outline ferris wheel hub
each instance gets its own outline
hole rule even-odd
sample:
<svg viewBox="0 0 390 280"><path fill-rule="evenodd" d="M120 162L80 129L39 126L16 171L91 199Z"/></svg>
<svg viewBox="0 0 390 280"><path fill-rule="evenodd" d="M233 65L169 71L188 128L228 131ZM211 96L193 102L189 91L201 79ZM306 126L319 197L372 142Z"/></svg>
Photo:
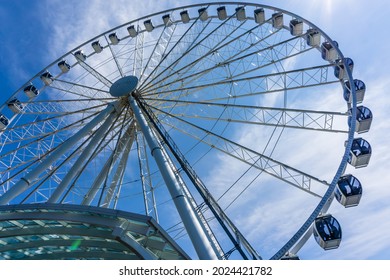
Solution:
<svg viewBox="0 0 390 280"><path fill-rule="evenodd" d="M111 85L109 92L114 97L121 97L126 96L134 92L138 84L138 78L134 76L126 76L119 79Z"/></svg>

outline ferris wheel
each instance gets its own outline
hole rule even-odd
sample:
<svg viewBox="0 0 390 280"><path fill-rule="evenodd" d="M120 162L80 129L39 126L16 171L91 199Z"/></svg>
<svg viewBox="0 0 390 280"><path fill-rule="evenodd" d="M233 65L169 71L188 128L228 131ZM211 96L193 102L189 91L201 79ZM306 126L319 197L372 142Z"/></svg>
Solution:
<svg viewBox="0 0 390 280"><path fill-rule="evenodd" d="M365 84L352 76L354 64L352 59L343 56L338 44L312 23L293 13L273 7L250 3L220 2L184 6L148 15L126 23L93 38L62 56L29 80L0 107L0 243L0 259L229 259L298 258L299 251L311 237L325 250L339 248L342 236L340 223L328 211L335 198L344 207L358 206L362 193L361 183L347 169L365 167L370 161L371 146L360 134L370 130L372 112L364 106Z"/></svg>

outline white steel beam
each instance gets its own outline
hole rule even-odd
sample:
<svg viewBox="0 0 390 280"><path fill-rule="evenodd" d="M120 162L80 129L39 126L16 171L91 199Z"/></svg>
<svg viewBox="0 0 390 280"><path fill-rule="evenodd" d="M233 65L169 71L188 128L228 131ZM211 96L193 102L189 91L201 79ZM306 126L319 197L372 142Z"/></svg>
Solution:
<svg viewBox="0 0 390 280"><path fill-rule="evenodd" d="M90 122L82 128L76 133L66 141L64 142L45 158L42 161L36 168L27 174L23 177L12 187L5 193L0 197L0 205L6 204L29 188L31 183L43 172L53 163L61 156L67 152L71 148L81 139L86 135L96 126L102 121L112 112L117 108L119 102L115 102L110 104Z"/></svg>
<svg viewBox="0 0 390 280"><path fill-rule="evenodd" d="M187 197L183 191L170 165L170 159L165 156L162 146L157 139L157 137L149 125L135 99L131 96L129 96L129 102L139 126L144 135L153 156L156 162L173 200L194 247L200 259L208 260L213 259L218 259L209 239L204 230L196 214Z"/></svg>

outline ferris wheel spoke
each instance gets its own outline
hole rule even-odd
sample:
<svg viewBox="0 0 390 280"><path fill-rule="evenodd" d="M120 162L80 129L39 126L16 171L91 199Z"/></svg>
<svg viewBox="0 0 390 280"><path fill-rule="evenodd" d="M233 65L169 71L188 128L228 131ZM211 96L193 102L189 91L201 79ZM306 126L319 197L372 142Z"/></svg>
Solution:
<svg viewBox="0 0 390 280"><path fill-rule="evenodd" d="M76 56L76 58L80 66L93 76L104 85L108 88L110 88L112 84L113 83L95 69L84 61Z"/></svg>
<svg viewBox="0 0 390 280"><path fill-rule="evenodd" d="M187 53L191 51L194 47L193 45L195 44L195 46L200 43L197 42L197 38L199 38L199 35L202 34L208 25L209 24L205 24L199 32L195 32L195 38L189 41L191 41L190 45L187 50L183 51L183 53L177 58L172 62L172 64L167 67L162 71L154 76L152 81L156 80L158 77L170 69L174 68ZM189 32L194 28L192 27L197 27L197 23L200 21L200 17L197 17L192 23L188 29L180 37L172 48L171 48L166 57L174 50L179 47L176 47L182 43L184 44L184 45L188 43L185 42L183 43L183 39L184 39L189 35L187 34L194 35ZM152 82L150 81L146 84L145 84L147 80L146 80L145 81L141 83L139 88L141 90L146 86ZM157 69L152 70L156 72ZM148 77L145 78L148 79L150 78Z"/></svg>
<svg viewBox="0 0 390 280"><path fill-rule="evenodd" d="M276 62L272 60L267 64L264 63L266 55L262 55L262 61L261 63L259 57L264 52L272 52L273 45L270 46L266 43L263 42L279 32L277 30L264 38L265 39L258 40L251 44L245 41L242 44L248 45L244 50L229 45L234 42L242 37L242 36L250 34L250 32L246 32L231 40L224 44L221 43L230 36L228 35L220 41L216 42L215 46L211 47L202 55L197 55L198 58L190 62L174 72L171 72L164 78L155 83L155 85L161 85L156 87L151 86L147 88L142 88L143 92L153 91L178 83L185 85L185 81L189 80L190 81L201 78L204 75L216 70L224 70L225 67L239 65L240 75L242 75L246 73L244 69L252 65L256 62L257 67L248 72L263 68ZM210 56L219 56L221 59L211 59L216 61L209 66L200 66L198 72L193 73L194 69L198 69L196 65L201 63L205 60L210 58ZM244 53L259 44L262 45L264 44L263 49L257 49L253 52L248 54ZM231 79L235 77L229 70L226 74ZM247 58L252 56L254 57L253 61L243 61ZM295 38L291 39L287 39L286 44L290 41L295 40ZM170 82L163 83L167 79L173 80ZM258 29L260 25L255 27L251 31ZM176 80L171 78L176 75ZM223 48L229 48L229 51ZM224 54L222 59L221 53ZM186 76L187 72L190 74Z"/></svg>
<svg viewBox="0 0 390 280"><path fill-rule="evenodd" d="M112 150L112 153L115 153L110 164L109 170L100 189L100 194L96 204L98 207L102 207L102 205L112 197L113 193L121 187L118 184L118 180L123 174L127 165L128 164L123 161L128 159L130 151L134 141L135 135L130 135L129 141L124 143L117 140ZM116 136L120 139L122 135L128 132L130 133L134 133L134 125L133 118L127 122L123 122L121 127L118 132L120 133ZM113 173L113 177L109 179L108 175ZM125 156L124 153L128 153ZM127 110L130 108L128 106ZM126 126L128 128L125 130Z"/></svg>
<svg viewBox="0 0 390 280"><path fill-rule="evenodd" d="M114 204L112 208L116 209L117 200L121 192L121 189L123 184L123 180L128 163L128 160L132 143L133 142L129 141L128 142L125 147L120 159L119 158L119 163L112 180L110 186L107 190L103 203L100 204L100 207L108 208L114 199L115 199Z"/></svg>
<svg viewBox="0 0 390 280"><path fill-rule="evenodd" d="M214 42L210 42L210 45L206 48L200 43L204 43L203 41L209 42L208 38L203 38L199 43L195 45L195 49L191 48L188 52L184 52L180 60L192 53L190 52L204 47L206 51L200 50L201 53L196 56L196 60L191 58L189 62L178 69L172 65L165 69L175 69L175 71L172 70L159 80L147 87L140 88L144 92L159 89L152 86L160 84L160 85L167 86L176 82L182 83L187 79L192 78L195 76L201 76L217 68L224 67L230 63L229 60L233 61L238 60L233 58L242 54L245 50L243 51L230 45L245 36L249 34L254 30L258 29L263 25L259 25L246 32L238 34L232 39L232 35L245 23L242 23L237 26L228 34L223 33L221 39ZM214 64L202 68L198 73L192 73L197 67L195 66L210 58L210 56L216 55L220 56L220 53L224 53L226 57L216 60ZM263 43L263 40L267 39L277 33L277 31L267 36L265 39L259 40L247 47L249 49L257 45ZM172 79L172 77L177 77L173 81L164 83L167 79ZM223 23L215 29L215 31L222 27ZM223 48L229 48L230 52L229 52ZM190 73L191 74L185 77L186 73ZM248 41L242 44L248 45ZM226 43L226 39L230 39ZM233 14L230 18L234 16Z"/></svg>
<svg viewBox="0 0 390 280"><path fill-rule="evenodd" d="M29 161L23 161L20 165L16 166L15 163L12 169L8 168L6 172L10 172L15 169L17 172L3 182L6 183L12 180L20 174L32 168L37 163L41 162L41 158L44 158L57 149L59 147L53 147L47 146L45 151L41 154L33 156ZM43 183L52 177L55 178L57 183L61 183L61 179L59 179L55 173L57 170L74 156L78 154L81 150L84 144L80 144L76 149L71 155L64 159L60 165L56 166L51 165L48 174L41 184L39 184L34 191L32 191L30 195L36 192ZM95 131L82 143L86 143L94 135L96 131ZM41 178L35 181L40 183ZM29 142L28 147L32 146ZM41 144L44 145L44 142L41 141ZM25 152L22 154L24 155L27 153Z"/></svg>
<svg viewBox="0 0 390 280"><path fill-rule="evenodd" d="M322 197L318 194L311 191L312 180L313 181L327 186L326 182L313 176L267 156L217 134L166 112L163 112L156 108L151 108L177 120L185 125L185 129L182 129L178 126L173 125L167 122L164 122L165 125L172 128L205 144L226 154L247 164L296 187L316 197ZM200 132L206 136L199 138Z"/></svg>
<svg viewBox="0 0 390 280"><path fill-rule="evenodd" d="M87 193L84 198L81 204L84 205L90 205L104 182L105 178L108 176L109 172L112 167L114 162L118 159L119 155L123 152L126 147L133 144L135 135L134 130L134 126L129 126L129 127L122 137L117 146L117 150L114 150L104 164L103 163L101 169Z"/></svg>
<svg viewBox="0 0 390 280"><path fill-rule="evenodd" d="M141 84L145 82L152 76L153 76L156 69L159 69L158 65L159 66L165 58L167 51L169 52L168 47L170 43L175 30L176 25L168 25L163 28L157 41L141 73L140 78L140 82Z"/></svg>
<svg viewBox="0 0 390 280"><path fill-rule="evenodd" d="M346 123L349 114L345 113L326 111L321 111L298 109L292 109L246 105L206 102L199 102L193 101L145 98L144 101L152 101L161 102L158 106L162 111L173 107L177 108L182 106L183 110L188 106L193 106L194 111L182 113L182 110L176 110L179 112L171 112L175 116L186 119L194 118L204 120L241 123L260 125L275 126L289 128L314 130L328 132L343 133L347 133L347 130L335 127L338 124ZM220 109L217 112L217 108L228 108L235 112L228 115L221 116Z"/></svg>
<svg viewBox="0 0 390 280"><path fill-rule="evenodd" d="M60 102L53 102L47 101L49 102L26 103L25 109L23 114L28 115L36 115L40 118L32 123L45 121L52 120L66 116L75 116L79 114L90 114L98 112L104 107L108 104L88 104L88 107L82 106L81 102L77 104L72 104ZM73 106L72 110L66 108L71 105ZM47 118L42 120L42 116ZM10 127L12 129L15 127ZM14 126L19 127L21 126Z"/></svg>
<svg viewBox="0 0 390 280"><path fill-rule="evenodd" d="M42 163L20 180L10 189L0 197L0 204L5 204L14 198L28 189L30 182L34 180L57 159L62 156L64 152L73 146L80 138L84 136L103 119L109 114L115 110L115 105L110 104L107 108L98 114L91 122L86 125L70 138L61 144L61 146L48 156L44 160Z"/></svg>
<svg viewBox="0 0 390 280"><path fill-rule="evenodd" d="M81 82L74 82L56 78L49 86L49 87L57 90L64 93L64 94L61 98L57 99L58 100L74 97L74 100L84 99L88 99L91 101L101 101L103 102L108 100L106 99L113 99L107 90L103 88L99 88L85 85ZM56 101L53 97L53 102L57 102Z"/></svg>
<svg viewBox="0 0 390 280"><path fill-rule="evenodd" d="M283 72L235 79L226 79L219 81L180 88L148 93L143 94L143 97L158 95L164 95L176 93L186 92L187 96L206 88L214 89L220 86L228 86L232 85L238 90L235 90L235 96L228 93L224 96L216 98L212 98L202 99L205 101L214 101L230 99L231 97L237 98L282 91L335 83L339 83L339 80L329 80L328 70L333 66L331 64L324 65L287 71ZM250 83L247 87L243 85L246 83ZM245 92L240 92L242 90Z"/></svg>
<svg viewBox="0 0 390 280"><path fill-rule="evenodd" d="M105 120L103 124L96 130L94 131L94 135L91 139L88 145L85 147L75 163L72 166L68 172L49 199L48 202L52 202L55 203L60 197L71 182L83 169L82 167L85 162L92 154L96 147L99 147L104 140L107 136L107 132L113 127L115 121L119 120L120 114L110 114Z"/></svg>
<svg viewBox="0 0 390 280"><path fill-rule="evenodd" d="M203 59L219 49L221 44L225 46L231 43L234 39L229 41L228 43L223 44L224 41L230 38L232 34L238 30L244 23L241 23L228 33L222 32L221 36L222 38L218 41L216 43L211 49L207 49L207 52L190 63L177 70L176 71L176 66L187 56L193 51L201 47L205 41L208 41L209 37L205 37L198 40L200 35L204 31L197 32L196 37L193 42L186 51L185 51L171 64L164 68L165 69L161 72L149 82L145 85L141 85L140 90L144 91L148 89L155 84L161 83L173 75L177 75L179 73L185 72L189 70L191 66L196 64ZM215 28L213 32L219 31L235 14L233 14ZM188 34L191 29L190 27L180 38L177 43L181 42L183 38L186 38L186 36L193 36L192 34L188 35ZM249 30L243 34L240 34L239 38L250 32ZM165 73L165 75L159 80L156 79ZM195 25L198 19L194 21L191 27ZM202 27L205 29L209 26L206 24ZM177 45L176 45L170 50L174 50ZM170 54L168 52L167 56ZM252 28L256 29L257 27Z"/></svg>
<svg viewBox="0 0 390 280"><path fill-rule="evenodd" d="M120 77L124 77L124 71L122 69L121 65L120 65L116 54L115 53L113 46L109 43L107 36L105 36L106 42L107 40L108 47L110 51L112 57L114 61L119 73L120 73Z"/></svg>
<svg viewBox="0 0 390 280"><path fill-rule="evenodd" d="M91 166L93 160L94 160L103 152L113 152L108 147L111 141L116 141L121 133L121 129L116 129L121 127L125 124L126 125L132 122L130 119L129 121L119 125L115 125L114 131L112 135L106 139L102 139L95 148L92 154L88 158L81 168L77 175L72 178L73 182L63 193L62 197L58 203L66 203L68 197L70 202L74 200L71 197L72 193L77 193L80 201L86 198L88 190L81 190L85 184L85 180L90 182L90 178L83 177L83 173ZM51 195L50 199L54 199Z"/></svg>
<svg viewBox="0 0 390 280"><path fill-rule="evenodd" d="M187 84L191 84L194 80L198 80L208 74L212 74L213 71L218 71L223 70L224 72L227 66L231 69L241 69L237 73L233 70L229 71L226 75L231 79L235 79L241 76L245 76L252 72L265 68L292 58L298 55L311 50L312 49L302 47L303 44L297 44L303 40L301 37L295 37L274 45L268 46L260 50L256 50L248 54L245 54L246 49L241 52L233 53L234 55L230 57L227 57L206 68L202 68L198 71L194 71L192 68L197 62L190 63L186 68L190 73L186 76L184 75L188 72L179 70L175 73L170 73L169 77L176 74L179 76L170 82L165 83L144 89L144 92L157 91L163 88L167 88L176 84L180 84L181 87L185 87ZM277 52L283 54L276 59L275 60L273 53ZM257 45L258 41L247 48L249 49ZM210 53L214 54L217 50L214 50ZM279 48L282 50L275 50ZM204 56L207 57L209 53ZM293 44L291 43L297 41Z"/></svg>
<svg viewBox="0 0 390 280"><path fill-rule="evenodd" d="M92 138L94 134L92 134L75 148L72 153L68 155L68 157L55 166L51 166L49 170L39 178L38 178L31 184L31 187L34 187L30 192L22 201L22 202L26 202L31 196L39 192L41 195L46 196L43 193L42 186L47 182L54 178L57 184L61 184L62 180L57 176L56 171L57 173L60 169L62 167L69 161L76 156L81 153L82 150L84 145ZM48 195L45 201L49 201L50 197ZM47 155L48 154L54 151L48 151ZM57 190L55 188L54 192ZM36 185L35 187L33 186Z"/></svg>
<svg viewBox="0 0 390 280"><path fill-rule="evenodd" d="M147 153L146 141L142 133L138 131L135 138L136 142L140 172L143 192L145 204L145 213L150 216L154 217L158 221L159 221L155 195L155 188L153 185L149 162L149 159Z"/></svg>
<svg viewBox="0 0 390 280"><path fill-rule="evenodd" d="M32 122L21 125L19 125L9 128L6 132L1 135L1 143L3 148L7 145L15 144L35 139L38 141L44 140L47 137L52 136L55 134L57 138L65 140L61 138L61 132L80 127L89 119L98 114L101 111L93 111L79 119L74 119L73 122L63 122L61 118L72 116L73 114L77 115L84 112L84 110L80 110L78 111L65 113L64 115L56 116L49 117L44 119L40 118ZM14 149L3 155L6 155L16 150ZM103 106L99 105L95 108ZM61 128L60 124L64 125Z"/></svg>

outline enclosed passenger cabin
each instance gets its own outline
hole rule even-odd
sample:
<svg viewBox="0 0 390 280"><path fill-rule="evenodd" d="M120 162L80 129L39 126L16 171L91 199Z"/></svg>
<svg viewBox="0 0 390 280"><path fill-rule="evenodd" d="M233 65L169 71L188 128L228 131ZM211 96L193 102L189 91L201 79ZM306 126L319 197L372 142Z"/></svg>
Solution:
<svg viewBox="0 0 390 280"><path fill-rule="evenodd" d="M259 8L254 10L254 18L256 23L261 24L265 22L265 13L263 8Z"/></svg>
<svg viewBox="0 0 390 280"><path fill-rule="evenodd" d="M220 20L224 20L227 19L227 15L226 8L225 6L220 6L222 7L218 7L217 10L218 19Z"/></svg>
<svg viewBox="0 0 390 280"><path fill-rule="evenodd" d="M62 73L66 73L70 70L71 66L64 60L61 61L57 64L60 69Z"/></svg>
<svg viewBox="0 0 390 280"><path fill-rule="evenodd" d="M180 12L181 19L183 23L188 23L190 20L189 14L187 10Z"/></svg>
<svg viewBox="0 0 390 280"><path fill-rule="evenodd" d="M76 54L74 54L77 60L83 62L85 61L87 57L83 52L82 50L79 50L74 53Z"/></svg>
<svg viewBox="0 0 390 280"><path fill-rule="evenodd" d="M127 30L130 36L131 37L133 38L137 36L138 34L137 30L136 30L134 25L130 25L132 26L127 27Z"/></svg>
<svg viewBox="0 0 390 280"><path fill-rule="evenodd" d="M371 146L370 145L367 141L362 138L357 138L353 140L348 160L348 164L349 163L356 168L359 168L367 166L369 162L372 152Z"/></svg>
<svg viewBox="0 0 390 280"><path fill-rule="evenodd" d="M359 133L363 133L369 131L372 122L373 116L373 115L370 109L364 106L358 106L357 108L356 117L356 121L355 132ZM351 124L351 116L350 116L348 122L350 126ZM352 109L350 109L350 115L352 114Z"/></svg>
<svg viewBox="0 0 390 280"><path fill-rule="evenodd" d="M332 45L338 46L336 45L338 45L336 41L333 41L333 45L330 42L323 42L321 46L321 55L324 60L330 61L334 61L338 58L338 54L336 48Z"/></svg>
<svg viewBox="0 0 390 280"><path fill-rule="evenodd" d="M95 52L97 53L101 53L103 50L103 46L101 45L99 41L94 41L91 45Z"/></svg>
<svg viewBox="0 0 390 280"><path fill-rule="evenodd" d="M51 73L47 71L41 75L40 78L43 83L48 86L49 85L53 82L53 77Z"/></svg>
<svg viewBox="0 0 390 280"><path fill-rule="evenodd" d="M327 215L317 217L314 222L313 234L316 241L321 247L325 250L335 249L339 247L342 238L342 234L341 227L337 220L331 215L327 213Z"/></svg>
<svg viewBox="0 0 390 280"><path fill-rule="evenodd" d="M339 79L339 80L348 79L347 72L345 68L346 67L348 67L352 73L353 71L354 63L352 59L350 58L345 58L344 60L344 64L343 61L340 59L336 60L337 65L335 66L334 73L335 77Z"/></svg>
<svg viewBox="0 0 390 280"><path fill-rule="evenodd" d="M162 18L163 21L165 26L169 26L173 23L172 22L169 14L165 14L167 15L163 15Z"/></svg>
<svg viewBox="0 0 390 280"><path fill-rule="evenodd" d="M144 25L146 30L149 32L153 31L154 27L154 26L151 20L146 20L145 22L144 20Z"/></svg>
<svg viewBox="0 0 390 280"><path fill-rule="evenodd" d="M115 32L110 34L109 35L109 39L113 45L117 45L120 41L120 40Z"/></svg>
<svg viewBox="0 0 390 280"><path fill-rule="evenodd" d="M26 95L30 98L33 98L39 94L39 90L33 85L31 84L24 88L24 91Z"/></svg>
<svg viewBox="0 0 390 280"><path fill-rule="evenodd" d="M313 29L308 29L306 35L306 39L307 45L311 46L312 47L316 47L320 45L321 40L321 36L319 32L317 30Z"/></svg>
<svg viewBox="0 0 390 280"><path fill-rule="evenodd" d="M291 19L289 26L291 35L295 36L299 36L303 34L303 21L298 19L293 19L292 21Z"/></svg>
<svg viewBox="0 0 390 280"><path fill-rule="evenodd" d="M365 91L366 91L366 87L363 81L356 79L353 80L353 85L355 89L356 95L356 101L357 103L361 103L364 99ZM344 84L344 98L348 103L352 103L352 98L350 82L348 81L347 80Z"/></svg>
<svg viewBox="0 0 390 280"><path fill-rule="evenodd" d="M246 20L246 14L245 7L241 6L242 7L238 7L235 9L236 13L236 17L238 21L242 21Z"/></svg>
<svg viewBox="0 0 390 280"><path fill-rule="evenodd" d="M20 113L23 109L24 108L21 102L16 98L15 98L10 101L9 101L7 105L10 110L14 113L16 114Z"/></svg>
<svg viewBox="0 0 390 280"><path fill-rule="evenodd" d="M208 19L208 15L207 8L202 8L198 10L200 20L202 21L206 21Z"/></svg>
<svg viewBox="0 0 390 280"><path fill-rule="evenodd" d="M362 186L359 180L355 177L349 174L343 176L339 179L335 189L335 197L339 203L346 207L351 207L356 206L359 204L362 194Z"/></svg>
<svg viewBox="0 0 390 280"><path fill-rule="evenodd" d="M283 26L283 13L279 12L277 13L272 14L272 26L277 29L281 29Z"/></svg>
<svg viewBox="0 0 390 280"><path fill-rule="evenodd" d="M8 118L2 114L0 114L0 130L2 130L6 128L8 126L9 122Z"/></svg>

